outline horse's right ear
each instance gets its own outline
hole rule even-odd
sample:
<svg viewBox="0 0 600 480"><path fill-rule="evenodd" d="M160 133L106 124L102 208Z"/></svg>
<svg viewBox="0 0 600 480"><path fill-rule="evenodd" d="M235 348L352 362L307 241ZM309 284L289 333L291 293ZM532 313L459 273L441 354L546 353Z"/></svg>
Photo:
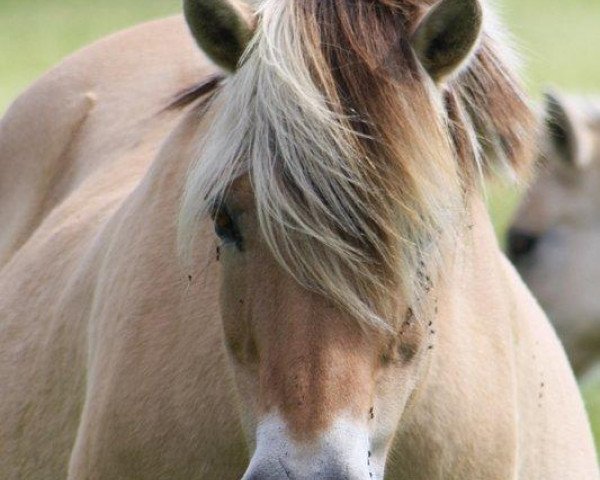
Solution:
<svg viewBox="0 0 600 480"><path fill-rule="evenodd" d="M544 94L545 102L545 139L550 142L563 160L579 168L583 168L591 162L593 145L584 119L580 118L575 108L570 104L569 100L555 91L549 90Z"/></svg>
<svg viewBox="0 0 600 480"><path fill-rule="evenodd" d="M231 72L237 68L239 61L254 33L254 16L248 5L239 0L184 0L184 13L190 29L197 42L204 52L218 65Z"/></svg>

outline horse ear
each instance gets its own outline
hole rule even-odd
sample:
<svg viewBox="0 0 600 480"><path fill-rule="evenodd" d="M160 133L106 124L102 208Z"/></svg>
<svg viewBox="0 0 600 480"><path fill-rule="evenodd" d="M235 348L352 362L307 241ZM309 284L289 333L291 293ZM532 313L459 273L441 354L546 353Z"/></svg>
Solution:
<svg viewBox="0 0 600 480"><path fill-rule="evenodd" d="M483 15L482 8L479 0L442 0L432 7L417 27L412 37L412 46L421 63L434 81L439 82L459 69L470 57L478 42L482 31Z"/></svg>
<svg viewBox="0 0 600 480"><path fill-rule="evenodd" d="M592 148L592 142L584 120L580 118L574 108L567 99L558 93L550 90L544 94L545 100L545 131L546 141L550 142L561 158L570 164L582 169L590 163L592 156L591 152Z"/></svg>
<svg viewBox="0 0 600 480"><path fill-rule="evenodd" d="M254 32L254 24L253 15L248 5L238 0L184 0L184 11L187 22L192 33L200 47L216 64L231 72L237 68L239 61L249 42Z"/></svg>

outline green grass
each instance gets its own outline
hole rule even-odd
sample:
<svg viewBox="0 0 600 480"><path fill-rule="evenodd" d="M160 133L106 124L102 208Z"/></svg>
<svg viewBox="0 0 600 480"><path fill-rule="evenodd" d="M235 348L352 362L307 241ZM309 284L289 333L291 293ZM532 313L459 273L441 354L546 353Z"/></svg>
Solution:
<svg viewBox="0 0 600 480"><path fill-rule="evenodd" d="M582 387L583 396L590 419L596 443L597 448L600 452L600 375L596 375L593 379L588 380Z"/></svg>
<svg viewBox="0 0 600 480"><path fill-rule="evenodd" d="M577 91L600 91L600 63L597 53L597 49L600 42L600 2L595 0L499 0L505 17L526 59L528 83L534 93L550 85Z"/></svg>
<svg viewBox="0 0 600 480"><path fill-rule="evenodd" d="M66 55L86 44L109 33L142 21L179 12L181 0L103 0L95 2L87 0L0 0L0 112L4 111L11 100L42 73ZM600 42L600 0L495 0L502 8L502 15L508 22L526 61L525 73L529 90L536 96L548 85L573 91L600 92L600 58L597 53ZM489 188L491 210L499 236L502 237L518 199L516 190L495 185ZM583 388L591 419L600 441L600 380Z"/></svg>

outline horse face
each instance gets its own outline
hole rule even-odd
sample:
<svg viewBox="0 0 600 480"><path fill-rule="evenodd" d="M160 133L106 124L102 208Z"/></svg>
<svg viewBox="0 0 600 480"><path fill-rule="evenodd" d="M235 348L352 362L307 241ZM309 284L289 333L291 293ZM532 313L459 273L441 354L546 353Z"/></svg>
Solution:
<svg viewBox="0 0 600 480"><path fill-rule="evenodd" d="M414 386L415 371L423 352L420 324L408 316L402 327L402 335L388 335L370 331L325 299L298 284L276 261L262 236L253 208L252 192L247 178L236 181L215 216L215 230L221 241L219 257L222 272L221 303L226 345L234 372L247 434L254 453L246 478L286 478L286 472L293 472L293 478L382 478L387 453L402 410Z"/></svg>
<svg viewBox="0 0 600 480"><path fill-rule="evenodd" d="M205 200L220 197L214 212L215 229L222 242L218 255L222 266L221 309L226 341L253 456L244 479L383 479L386 457L403 410L416 385L419 365L424 365L426 328L403 302L419 303L430 281L420 250L447 221L436 200L413 206L413 199L431 199L432 185L456 185L443 172L458 181L445 125L435 114L440 98L435 88L449 82L470 62L479 44L483 20L480 0L444 0L424 3L423 8L399 9L386 0L364 9L353 2L298 2L298 9L289 3L257 1L259 19L238 0L186 0L186 18L198 43L217 65L234 72L228 93L239 95L217 118L220 141L196 173ZM427 137L398 111L416 114L409 98L422 105L423 121L431 125ZM393 231L396 227L412 233L429 228L432 230L410 241ZM227 178L227 187L209 178L215 171L202 171L211 164ZM426 174L421 157L436 159L443 168L430 167ZM381 98L381 105L368 105L363 92L371 90L367 98ZM254 198L250 181L239 174L249 170L257 194ZM398 165L399 159L411 155L414 166ZM288 183L284 195L268 187ZM427 196L416 187L427 176ZM304 276L302 260L310 260L310 274ZM459 201L459 187L449 194L451 201ZM389 99L407 96L394 109ZM397 279L404 263L407 278ZM240 105L246 105L247 118L240 114ZM378 141L369 141L371 128ZM393 126L399 135L388 136ZM416 145L408 154L405 145ZM360 65L356 72L347 65ZM271 158L279 168L270 168ZM439 204L447 205L445 194Z"/></svg>
<svg viewBox="0 0 600 480"><path fill-rule="evenodd" d="M553 320L577 370L585 368L586 350L594 350L583 345L596 336L600 319L600 304L594 291L600 279L600 122L600 109L585 99L562 97L551 93L547 98L547 123L543 140L543 155L540 174L529 190L517 213L508 234L508 254L525 280Z"/></svg>

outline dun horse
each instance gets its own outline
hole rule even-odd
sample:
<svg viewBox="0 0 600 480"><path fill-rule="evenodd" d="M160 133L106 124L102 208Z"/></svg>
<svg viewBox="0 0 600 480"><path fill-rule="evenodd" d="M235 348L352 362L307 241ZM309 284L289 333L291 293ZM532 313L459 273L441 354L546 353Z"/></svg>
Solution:
<svg viewBox="0 0 600 480"><path fill-rule="evenodd" d="M184 22L177 18L149 24L109 38L74 56L40 80L12 106L0 126L0 476L4 479L234 479L589 480L599 478L592 441L577 387L561 347L547 320L498 248L479 188L481 177L494 168L526 172L535 121L506 60L498 28L476 0L340 0L268 0L242 4L227 0L188 0L185 5L188 23L200 47L220 68L196 51Z"/></svg>
<svg viewBox="0 0 600 480"><path fill-rule="evenodd" d="M546 96L546 126L543 137L540 173L530 188L516 215L508 237L509 255L526 282L549 315L565 347L576 374L584 376L600 364L600 300L596 290L600 282L600 101L594 98L565 95L553 92Z"/></svg>

